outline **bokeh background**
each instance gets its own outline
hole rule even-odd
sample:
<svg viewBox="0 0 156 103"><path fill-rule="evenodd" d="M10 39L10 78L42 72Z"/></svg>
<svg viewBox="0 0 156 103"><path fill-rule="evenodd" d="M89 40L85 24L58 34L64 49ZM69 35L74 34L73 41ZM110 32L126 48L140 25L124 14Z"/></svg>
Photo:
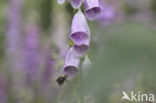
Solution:
<svg viewBox="0 0 156 103"><path fill-rule="evenodd" d="M74 15L74 10L68 2L60 6L56 0L1 0L0 3L0 103L121 103L122 91L126 91L128 94L131 91L145 93L151 93L156 95L156 27L156 0L103 0L105 4L105 8L103 12L97 19L92 22L88 21L92 36L90 51L86 54L84 62L82 65L82 70L71 80L65 82L63 86L58 86L56 80L60 75L60 70L63 65L67 51L71 43L69 38L71 22ZM136 103L142 103L141 101Z"/></svg>

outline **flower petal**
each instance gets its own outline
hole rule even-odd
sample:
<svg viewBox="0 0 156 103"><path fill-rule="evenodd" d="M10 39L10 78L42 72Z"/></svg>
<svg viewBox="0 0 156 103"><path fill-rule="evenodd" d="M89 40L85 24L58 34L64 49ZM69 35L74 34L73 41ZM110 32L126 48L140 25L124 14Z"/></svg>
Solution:
<svg viewBox="0 0 156 103"><path fill-rule="evenodd" d="M98 0L85 0L84 5L85 3L85 13L88 19L90 20L94 20L98 14L99 14L101 10L100 5Z"/></svg>
<svg viewBox="0 0 156 103"><path fill-rule="evenodd" d="M85 41L85 43L80 45L76 44L73 45L73 47L75 51L76 52L78 57L79 57L83 56L85 52L89 51L90 37L89 39Z"/></svg>
<svg viewBox="0 0 156 103"><path fill-rule="evenodd" d="M85 17L81 10L79 10L75 15L72 22L71 31L70 37L74 42L76 44L80 45L85 43L87 39L88 41L90 37L90 31Z"/></svg>
<svg viewBox="0 0 156 103"><path fill-rule="evenodd" d="M76 54L73 49L74 48L70 48L67 54L66 58L65 63L62 69L63 74L68 76L68 78L72 77L77 73L79 66L80 60L76 55Z"/></svg>

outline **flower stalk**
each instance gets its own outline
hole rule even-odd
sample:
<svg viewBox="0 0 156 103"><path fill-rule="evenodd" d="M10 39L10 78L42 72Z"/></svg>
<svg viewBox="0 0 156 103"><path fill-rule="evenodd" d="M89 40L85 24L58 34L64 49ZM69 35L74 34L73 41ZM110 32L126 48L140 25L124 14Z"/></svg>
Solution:
<svg viewBox="0 0 156 103"><path fill-rule="evenodd" d="M85 56L81 57L80 62L80 66L79 79L80 83L78 84L80 84L79 89L80 87L80 103L84 103L84 99L83 88L83 74L82 65L84 61L85 57L83 57Z"/></svg>
<svg viewBox="0 0 156 103"><path fill-rule="evenodd" d="M71 3L71 4L75 10L74 9L75 14L73 17L72 23L71 26L70 38L73 42L72 43L74 44L70 45L70 49L68 51L64 65L62 69L62 74L67 76L67 78L73 77L78 71L80 74L80 84L84 84L82 82L82 72L81 67L84 60L84 55L88 52L90 48L90 44L91 36L89 27L87 21L87 19L92 21L93 20L95 19L100 12L101 10L99 0L66 0L67 1ZM65 1L65 0L58 0L58 3L61 4ZM83 98L80 98L81 102L83 103ZM80 88L82 88L81 85Z"/></svg>

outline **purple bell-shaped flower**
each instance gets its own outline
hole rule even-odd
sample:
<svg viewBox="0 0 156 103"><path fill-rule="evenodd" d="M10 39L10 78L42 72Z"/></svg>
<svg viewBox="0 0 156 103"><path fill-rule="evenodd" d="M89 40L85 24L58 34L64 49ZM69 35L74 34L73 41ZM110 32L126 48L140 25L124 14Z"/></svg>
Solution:
<svg viewBox="0 0 156 103"><path fill-rule="evenodd" d="M73 40L75 44L79 45L84 44L90 39L90 33L88 25L85 17L81 10L79 10L75 15L72 22L71 28L71 32L70 36L71 40Z"/></svg>
<svg viewBox="0 0 156 103"><path fill-rule="evenodd" d="M77 72L79 67L80 61L80 60L76 55L76 54L73 49L74 48L70 48L66 56L66 59L64 65L62 69L62 72L65 76L66 74L68 78L70 78L74 76Z"/></svg>
<svg viewBox="0 0 156 103"><path fill-rule="evenodd" d="M73 47L76 52L81 55L85 52L89 50L90 38L90 31L85 17L81 10L79 10L75 15L72 22L71 31L70 37L74 42L75 43Z"/></svg>
<svg viewBox="0 0 156 103"><path fill-rule="evenodd" d="M99 14L101 10L100 5L98 0L84 0L85 9L85 13L88 19L90 20L94 20L98 14Z"/></svg>

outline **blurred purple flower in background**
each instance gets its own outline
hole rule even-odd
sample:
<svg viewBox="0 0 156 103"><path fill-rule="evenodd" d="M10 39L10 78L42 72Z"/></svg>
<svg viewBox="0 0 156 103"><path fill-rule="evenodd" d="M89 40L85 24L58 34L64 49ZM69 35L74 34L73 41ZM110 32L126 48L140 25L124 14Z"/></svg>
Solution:
<svg viewBox="0 0 156 103"><path fill-rule="evenodd" d="M55 61L51 56L51 52L50 48L46 48L44 53L45 57L43 58L45 58L45 62L44 67L45 67L43 71L42 85L42 86L47 88L48 84L50 84L51 78L53 75L55 71L54 67L55 69Z"/></svg>
<svg viewBox="0 0 156 103"><path fill-rule="evenodd" d="M6 89L5 85L5 81L3 77L1 75L0 78L0 103L6 103L6 98L7 100L6 96L6 92L5 89Z"/></svg>
<svg viewBox="0 0 156 103"><path fill-rule="evenodd" d="M85 13L88 19L90 20L94 20L98 14L99 14L101 10L100 5L98 0L84 0L85 9Z"/></svg>
<svg viewBox="0 0 156 103"><path fill-rule="evenodd" d="M96 20L98 21L103 25L107 25L111 23L111 22L115 20L116 17L117 19L117 15L114 7L109 5L105 5L100 8L102 8L101 13L97 16Z"/></svg>
<svg viewBox="0 0 156 103"><path fill-rule="evenodd" d="M27 32L24 51L24 60L26 73L30 81L31 80L36 80L38 77L40 62L41 61L39 49L40 43L40 34L39 29L36 24L32 24L34 25L30 25L27 29L26 34Z"/></svg>
<svg viewBox="0 0 156 103"><path fill-rule="evenodd" d="M110 2L102 1L104 0L99 0L101 11L99 15L97 16L96 20L103 26L107 26L112 23L112 22L118 18L118 15L120 15L119 12L117 14L117 9L116 11L118 5L116 4L118 1L111 0Z"/></svg>
<svg viewBox="0 0 156 103"><path fill-rule="evenodd" d="M66 74L68 78L70 78L74 77L74 76L77 72L79 67L80 61L80 60L76 55L76 54L73 49L74 48L70 48L66 56L66 59L64 65L62 69L62 72L65 76Z"/></svg>
<svg viewBox="0 0 156 103"><path fill-rule="evenodd" d="M14 95L14 102L15 102L19 101L23 99L21 96L22 92L26 89L24 88L25 84L25 75L23 63L23 47L22 49L23 43L23 38L24 34L22 32L23 26L21 20L22 22L22 15L23 5L24 0L10 0L9 2L9 6L7 18L7 24L6 39L6 43L7 61L7 65L10 76L13 76L10 79L11 83L9 88ZM8 95L10 95L9 93Z"/></svg>
<svg viewBox="0 0 156 103"><path fill-rule="evenodd" d="M97 19L106 20L113 20L115 17L115 8L114 8L110 6L107 6L103 7L102 11L98 17L100 17Z"/></svg>
<svg viewBox="0 0 156 103"><path fill-rule="evenodd" d="M51 103L52 96L52 92L49 91L52 91L52 87L51 89L52 85L51 87L52 83L51 82L53 78L54 77L56 72L55 69L56 71L55 66L56 62L52 57L51 55L52 51L51 53L51 49L48 45L48 47L43 47L43 49L44 49L42 53L43 53L42 61L44 62L42 75L41 78L41 91L42 95L44 95L48 103L50 101Z"/></svg>
<svg viewBox="0 0 156 103"><path fill-rule="evenodd" d="M18 71L22 69L22 61L20 56L22 55L21 52L21 48L22 44L21 39L21 11L22 1L24 0L10 0L8 15L7 17L8 17L7 23L6 44L7 60L9 62L10 66L9 68L11 67L12 69L11 70L16 72L16 70Z"/></svg>

